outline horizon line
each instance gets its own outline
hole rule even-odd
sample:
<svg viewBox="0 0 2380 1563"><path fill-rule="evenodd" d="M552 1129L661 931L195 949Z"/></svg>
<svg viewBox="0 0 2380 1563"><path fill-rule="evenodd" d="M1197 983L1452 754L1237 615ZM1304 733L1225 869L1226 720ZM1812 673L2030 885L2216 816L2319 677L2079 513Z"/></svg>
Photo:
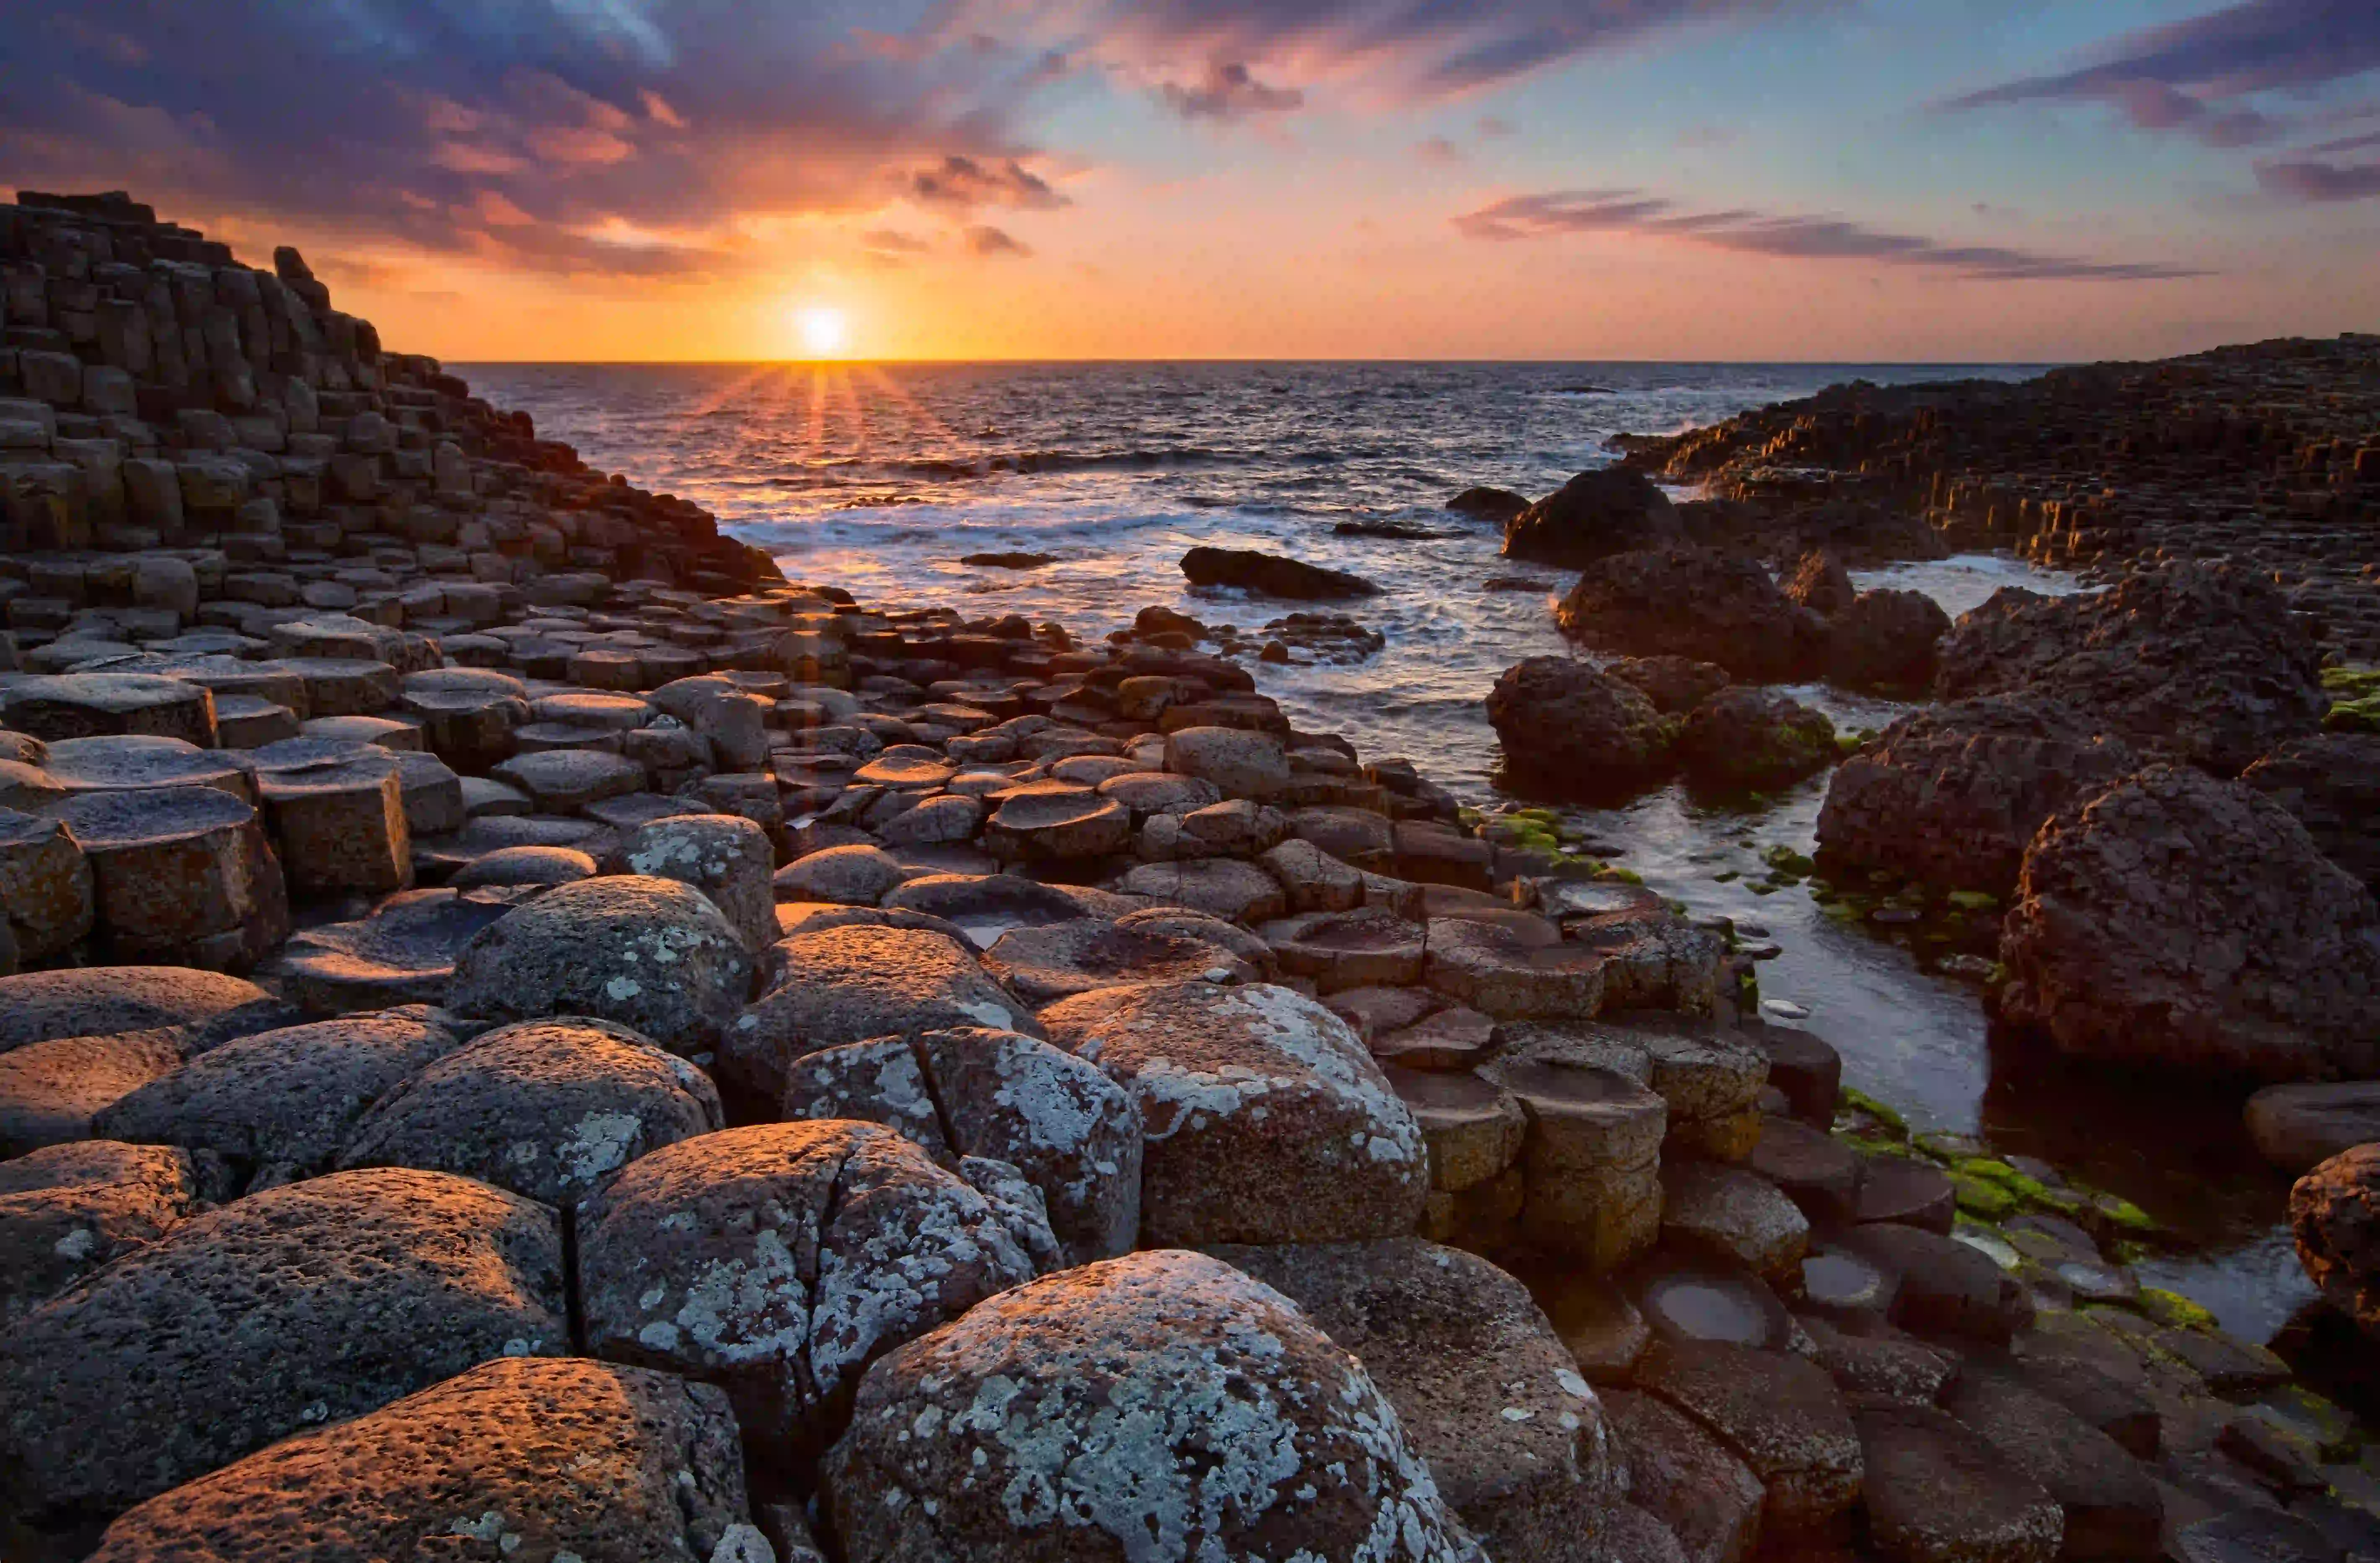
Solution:
<svg viewBox="0 0 2380 1563"><path fill-rule="evenodd" d="M785 357L674 358L454 357L423 353L443 364L593 367L775 367L820 369L898 365L1010 366L1078 365L1083 366L1185 364L1216 365L1410 365L1447 367L1748 367L2000 368L2055 368L2092 362L2160 362L2162 358L2136 359L2026 358L2008 359L1954 357L1918 359L1752 357L1741 358L1628 358L1160 356L1120 357L990 357L896 356L818 358Z"/></svg>

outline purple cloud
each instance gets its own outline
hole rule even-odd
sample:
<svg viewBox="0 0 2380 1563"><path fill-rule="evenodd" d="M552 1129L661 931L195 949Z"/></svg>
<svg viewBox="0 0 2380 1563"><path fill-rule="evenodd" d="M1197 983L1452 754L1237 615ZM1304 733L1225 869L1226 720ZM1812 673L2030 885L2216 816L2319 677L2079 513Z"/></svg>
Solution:
<svg viewBox="0 0 2380 1563"><path fill-rule="evenodd" d="M1193 84L1163 83L1159 90L1160 99L1184 119L1232 120L1253 115L1297 109L1305 102L1302 90L1273 87L1257 79L1245 63L1218 63L1210 64L1202 77Z"/></svg>
<svg viewBox="0 0 2380 1563"><path fill-rule="evenodd" d="M2215 147L2236 147L2271 139L2287 131L2288 124L2245 100L2274 90L2303 94L2380 69L2380 6L2368 0L2246 0L2209 14L2123 35L2095 50L2092 58L2071 69L2027 77L1949 100L1941 107L1959 111L2044 101L2100 101L2113 104L2138 128L2187 133Z"/></svg>
<svg viewBox="0 0 2380 1563"><path fill-rule="evenodd" d="M2313 159L2260 162L2255 168L2260 188L2270 193L2301 202L2328 204L2380 198L2380 164L2345 164Z"/></svg>
<svg viewBox="0 0 2380 1563"><path fill-rule="evenodd" d="M1930 269L1975 279L2001 281L2080 280L2163 280L2203 273L2161 263L2090 261L2005 246L1955 244L1875 229L1841 219L1769 213L1742 209L1705 212L1683 211L1667 198L1634 189L1585 189L1508 197L1451 219L1459 232L1482 240L1514 241L1582 233L1629 233L1776 259L1853 260Z"/></svg>
<svg viewBox="0 0 2380 1563"><path fill-rule="evenodd" d="M951 154L933 166L914 171L905 182L905 192L922 204L967 210L985 205L1045 210L1071 205L1067 198L1014 159L989 163L960 154Z"/></svg>

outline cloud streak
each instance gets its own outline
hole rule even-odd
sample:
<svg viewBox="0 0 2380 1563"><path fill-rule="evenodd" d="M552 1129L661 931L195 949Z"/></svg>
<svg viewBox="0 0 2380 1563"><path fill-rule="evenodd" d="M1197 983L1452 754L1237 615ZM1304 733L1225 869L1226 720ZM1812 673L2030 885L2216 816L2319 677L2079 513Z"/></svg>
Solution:
<svg viewBox="0 0 2380 1563"><path fill-rule="evenodd" d="M2029 76L1949 99L1938 106L1955 113L2039 102L2102 102L2114 105L2136 128L2188 134L2213 147L2232 148L2277 139L2293 128L2289 118L2251 100L2267 92L2303 96L2380 69L2380 6L2368 0L2246 0L2204 15L2122 35L2102 45L2072 68Z"/></svg>
<svg viewBox="0 0 2380 1563"><path fill-rule="evenodd" d="M1966 278L1995 281L2139 281L2180 278L2202 273L2161 263L2092 261L2006 246L1958 244L1877 229L1838 218L1771 213L1742 209L1701 212L1687 211L1665 197L1633 189L1580 189L1512 196L1451 218L1456 230L1475 239L1509 242L1579 234L1629 234L1778 260L1851 260L1929 270Z"/></svg>

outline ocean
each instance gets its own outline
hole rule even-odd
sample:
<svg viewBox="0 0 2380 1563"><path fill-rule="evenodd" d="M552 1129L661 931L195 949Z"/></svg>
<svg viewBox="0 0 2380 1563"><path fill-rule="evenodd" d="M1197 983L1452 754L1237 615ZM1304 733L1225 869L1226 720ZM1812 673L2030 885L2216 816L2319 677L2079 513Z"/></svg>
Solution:
<svg viewBox="0 0 2380 1563"><path fill-rule="evenodd" d="M593 465L703 504L735 536L771 551L790 578L843 586L870 606L948 607L970 617L1021 612L1097 637L1154 604L1252 631L1298 607L1347 612L1387 640L1360 663L1252 667L1258 684L1302 728L1344 733L1370 758L1402 756L1470 805L1497 806L1499 746L1480 703L1500 670L1528 656L1565 652L1549 609L1566 576L1498 557L1499 531L1439 508L1460 489L1485 484L1539 497L1582 468L1608 464L1615 433L1668 434L1840 382L2031 378L2046 365L1184 362L1061 364L454 365L480 395L533 415L540 436L570 442ZM2287 1187L2245 1152L2231 1099L2156 1103L1994 1036L1972 987L1924 973L1888 932L1828 919L1801 889L1756 898L1746 889L1770 847L1810 850L1823 776L1752 811L1710 806L1670 787L1621 809L1568 812L1649 885L1691 908L1766 929L1782 952L1761 968L1763 996L1789 1000L1846 1056L1846 1080L1903 1112L1914 1127L1984 1136L1998 1153L2033 1156L2126 1196L2204 1246L2140 1266L2143 1279L2191 1294L2246 1338L2266 1339L2309 1291L2278 1221ZM1383 595L1346 604L1284 604L1189 590L1177 560L1198 543L1269 550L1370 578ZM1973 555L1856 575L1859 584L1925 589L1956 616L2009 583L2063 592L2077 583L2005 556ZM1847 728L1881 728L1907 707L1813 685L1790 691ZM1024 571L963 563L980 552L1047 553L1053 562ZM1392 539L1338 529L1383 522L1430 534ZM1497 577L1532 580L1530 589L1482 590Z"/></svg>

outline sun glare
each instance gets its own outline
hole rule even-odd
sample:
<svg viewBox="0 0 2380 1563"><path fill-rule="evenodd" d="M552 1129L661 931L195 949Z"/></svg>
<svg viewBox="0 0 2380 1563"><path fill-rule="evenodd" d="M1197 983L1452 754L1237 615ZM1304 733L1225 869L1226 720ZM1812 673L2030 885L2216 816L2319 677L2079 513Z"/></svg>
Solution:
<svg viewBox="0 0 2380 1563"><path fill-rule="evenodd" d="M795 310L795 322L805 349L810 357L823 358L842 356L848 339L848 322L843 310L824 306L808 306Z"/></svg>

